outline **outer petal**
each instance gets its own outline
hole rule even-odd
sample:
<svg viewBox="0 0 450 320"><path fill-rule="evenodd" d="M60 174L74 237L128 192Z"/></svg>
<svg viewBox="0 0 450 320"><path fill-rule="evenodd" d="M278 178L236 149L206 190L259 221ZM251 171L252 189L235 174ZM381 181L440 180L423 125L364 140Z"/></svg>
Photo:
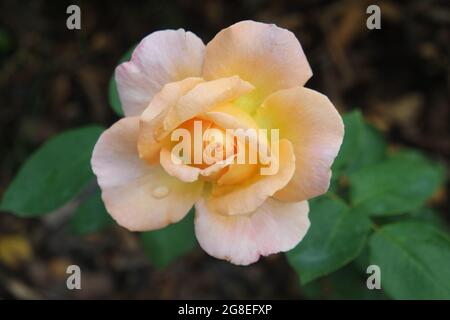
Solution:
<svg viewBox="0 0 450 320"><path fill-rule="evenodd" d="M207 45L203 70L203 75L206 80L216 79L236 75L253 84L257 88L252 94L260 103L264 97L277 90L305 84L308 79L312 76L312 72L301 46L294 34L288 30L280 28L275 25L249 21L242 21L227 28L218 33Z"/></svg>
<svg viewBox="0 0 450 320"><path fill-rule="evenodd" d="M190 77L183 80L166 84L159 93L155 95L151 102L141 115L140 122L140 132L138 140L138 148L140 157L151 163L154 163L155 157L159 154L162 144L162 142L155 139L159 132L163 132L163 121L170 109L174 107L180 98L195 86L203 81L201 78Z"/></svg>
<svg viewBox="0 0 450 320"><path fill-rule="evenodd" d="M306 201L295 203L285 203L270 198L250 215L224 216L208 208L203 199L199 200L196 204L195 232L200 245L208 254L217 258L224 259L239 265L247 265L257 261L261 255L265 256L276 253L288 251L296 246L302 239L308 230L310 223L308 217L309 206Z"/></svg>
<svg viewBox="0 0 450 320"><path fill-rule="evenodd" d="M115 73L119 95L121 100L123 109L126 116L135 116L140 114L150 102L155 94L167 83L184 79L184 78L200 76L204 58L204 51L205 47L201 39L192 33L181 29L177 30L172 30L158 31L151 34L142 40L133 53L131 60L118 66Z"/></svg>
<svg viewBox="0 0 450 320"><path fill-rule="evenodd" d="M277 92L267 98L258 112L256 117L259 124L267 127L280 129L280 138L290 139L294 147L296 162L296 169L293 178L285 188L276 193L275 198L286 201L302 201L325 193L328 189L331 176L331 166L338 152L343 139L344 127L341 116L326 96L308 88L298 87Z"/></svg>
<svg viewBox="0 0 450 320"><path fill-rule="evenodd" d="M202 183L187 184L167 175L160 166L150 166L139 158L136 147L139 127L139 117L134 117L121 119L101 135L94 149L91 163L102 191L102 197L107 210L120 225L132 231L142 231L158 229L183 218L199 197L202 190Z"/></svg>
<svg viewBox="0 0 450 320"><path fill-rule="evenodd" d="M277 173L273 175L259 175L259 172L245 182L239 185L225 186L214 186L212 193L207 199L208 206L216 212L226 215L235 215L248 214L256 209L277 191L283 188L290 181L295 170L295 158L293 154L292 144L286 140L281 140L279 144L279 168Z"/></svg>

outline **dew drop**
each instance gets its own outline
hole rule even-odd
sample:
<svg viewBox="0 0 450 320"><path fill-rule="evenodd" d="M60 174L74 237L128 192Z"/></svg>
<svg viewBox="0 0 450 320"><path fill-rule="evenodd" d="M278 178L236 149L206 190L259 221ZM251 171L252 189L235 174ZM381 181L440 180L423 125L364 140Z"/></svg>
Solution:
<svg viewBox="0 0 450 320"><path fill-rule="evenodd" d="M161 199L165 197L169 194L169 188L165 186L158 186L154 188L152 192L153 197L157 199Z"/></svg>

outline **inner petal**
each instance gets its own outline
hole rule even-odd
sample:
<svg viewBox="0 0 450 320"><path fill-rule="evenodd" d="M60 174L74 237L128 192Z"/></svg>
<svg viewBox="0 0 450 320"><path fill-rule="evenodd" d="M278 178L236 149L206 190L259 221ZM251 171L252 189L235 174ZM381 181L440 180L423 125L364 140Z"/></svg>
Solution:
<svg viewBox="0 0 450 320"><path fill-rule="evenodd" d="M183 123L172 132L170 146L170 150L183 161L183 164L192 166L200 169L204 169L219 162L223 162L235 153L235 138L229 134L222 128L216 125L210 120L195 117Z"/></svg>

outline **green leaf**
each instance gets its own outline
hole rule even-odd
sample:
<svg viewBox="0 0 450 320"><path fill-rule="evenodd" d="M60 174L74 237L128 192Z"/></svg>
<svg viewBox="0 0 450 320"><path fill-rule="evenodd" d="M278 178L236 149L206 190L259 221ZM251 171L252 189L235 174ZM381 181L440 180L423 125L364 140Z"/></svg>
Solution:
<svg viewBox="0 0 450 320"><path fill-rule="evenodd" d="M114 76L110 78L108 92L108 96L110 104L113 109L117 115L122 116L124 115L121 105L116 83Z"/></svg>
<svg viewBox="0 0 450 320"><path fill-rule="evenodd" d="M370 240L370 258L371 264L378 265L381 271L381 287L392 297L398 299L450 299L450 240L447 235L430 225L413 221L401 222L385 226L377 231Z"/></svg>
<svg viewBox="0 0 450 320"><path fill-rule="evenodd" d="M385 157L386 149L386 143L381 133L372 126L365 122L360 111L354 111L344 115L343 119L345 127L345 133L343 142L338 155L333 164L333 172L346 174L356 171L366 166L377 163Z"/></svg>
<svg viewBox="0 0 450 320"><path fill-rule="evenodd" d="M424 223L430 224L444 232L450 231L446 222L443 218L440 212L432 208L426 207L421 207L406 214L400 215L396 215L378 216L374 218L375 222L379 225L383 225L405 221L410 221L412 220Z"/></svg>
<svg viewBox="0 0 450 320"><path fill-rule="evenodd" d="M144 251L152 263L159 268L163 268L167 266L177 258L185 254L194 248L196 243L196 240L194 232L194 223L193 219L194 215L194 209L192 209L185 218L174 224L168 226L160 230L141 233L141 240Z"/></svg>
<svg viewBox="0 0 450 320"><path fill-rule="evenodd" d="M83 235L93 233L101 230L111 225L115 222L113 220L106 210L103 202L101 198L101 191L97 188L94 194L87 198L85 202L81 204L78 208L74 213L69 221L70 230L76 234Z"/></svg>
<svg viewBox="0 0 450 320"><path fill-rule="evenodd" d="M119 96L115 79L114 74L113 75L110 79L109 83L108 94L109 101L111 106L116 113L117 115L122 116L124 115L121 104ZM133 52L136 46L137 45L135 45L126 52L121 58L118 63L119 64L130 60Z"/></svg>
<svg viewBox="0 0 450 320"><path fill-rule="evenodd" d="M350 175L350 197L353 205L359 207L363 207L373 215L388 215L408 212L421 206L429 199L442 183L444 181L445 173L443 166L431 162L418 153L406 152L408 153L400 153L383 162L363 169Z"/></svg>
<svg viewBox="0 0 450 320"><path fill-rule="evenodd" d="M444 232L448 232L449 230L447 225L445 221L438 211L435 210L431 208L426 207L422 207L410 213L409 216L413 219L422 222L428 223L439 229Z"/></svg>
<svg viewBox="0 0 450 320"><path fill-rule="evenodd" d="M305 284L315 279L335 271L356 258L366 242L367 235L370 229L370 223L365 214L355 211L348 207L342 200L325 196L310 202L310 211L311 227L307 234L297 247L292 250L287 254L289 262L299 274L301 282Z"/></svg>
<svg viewBox="0 0 450 320"><path fill-rule="evenodd" d="M368 243L366 243L366 244L359 254L352 263L355 268L361 273L366 273L367 268L370 264L369 253Z"/></svg>
<svg viewBox="0 0 450 320"><path fill-rule="evenodd" d="M60 207L73 198L93 179L90 163L91 154L94 146L103 129L97 126L89 126L65 132L54 137L47 142L27 160L5 193L0 206L2 210L10 211L22 217L30 217L42 215Z"/></svg>

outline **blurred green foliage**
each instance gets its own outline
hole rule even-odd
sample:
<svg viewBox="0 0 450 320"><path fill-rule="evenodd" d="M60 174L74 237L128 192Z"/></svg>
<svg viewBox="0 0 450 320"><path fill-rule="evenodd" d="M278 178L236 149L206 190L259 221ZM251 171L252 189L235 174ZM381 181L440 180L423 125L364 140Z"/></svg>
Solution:
<svg viewBox="0 0 450 320"><path fill-rule="evenodd" d="M167 266L177 258L192 250L196 244L196 240L193 227L194 223L194 209L191 209L187 216L178 222L160 230L141 233L141 241L144 251L154 265L161 269Z"/></svg>
<svg viewBox="0 0 450 320"><path fill-rule="evenodd" d="M69 131L58 135L47 142L29 158L21 168L5 193L0 205L0 209L13 212L22 217L30 217L45 214L62 206L81 192L94 177L90 165L90 161L93 148L101 133L104 129L98 126L90 126Z"/></svg>
<svg viewBox="0 0 450 320"><path fill-rule="evenodd" d="M93 233L101 230L109 226L114 224L112 217L108 213L101 197L101 190L97 187L94 193L89 196L77 209L71 217L69 221L69 227L72 232L76 234L83 235Z"/></svg>

